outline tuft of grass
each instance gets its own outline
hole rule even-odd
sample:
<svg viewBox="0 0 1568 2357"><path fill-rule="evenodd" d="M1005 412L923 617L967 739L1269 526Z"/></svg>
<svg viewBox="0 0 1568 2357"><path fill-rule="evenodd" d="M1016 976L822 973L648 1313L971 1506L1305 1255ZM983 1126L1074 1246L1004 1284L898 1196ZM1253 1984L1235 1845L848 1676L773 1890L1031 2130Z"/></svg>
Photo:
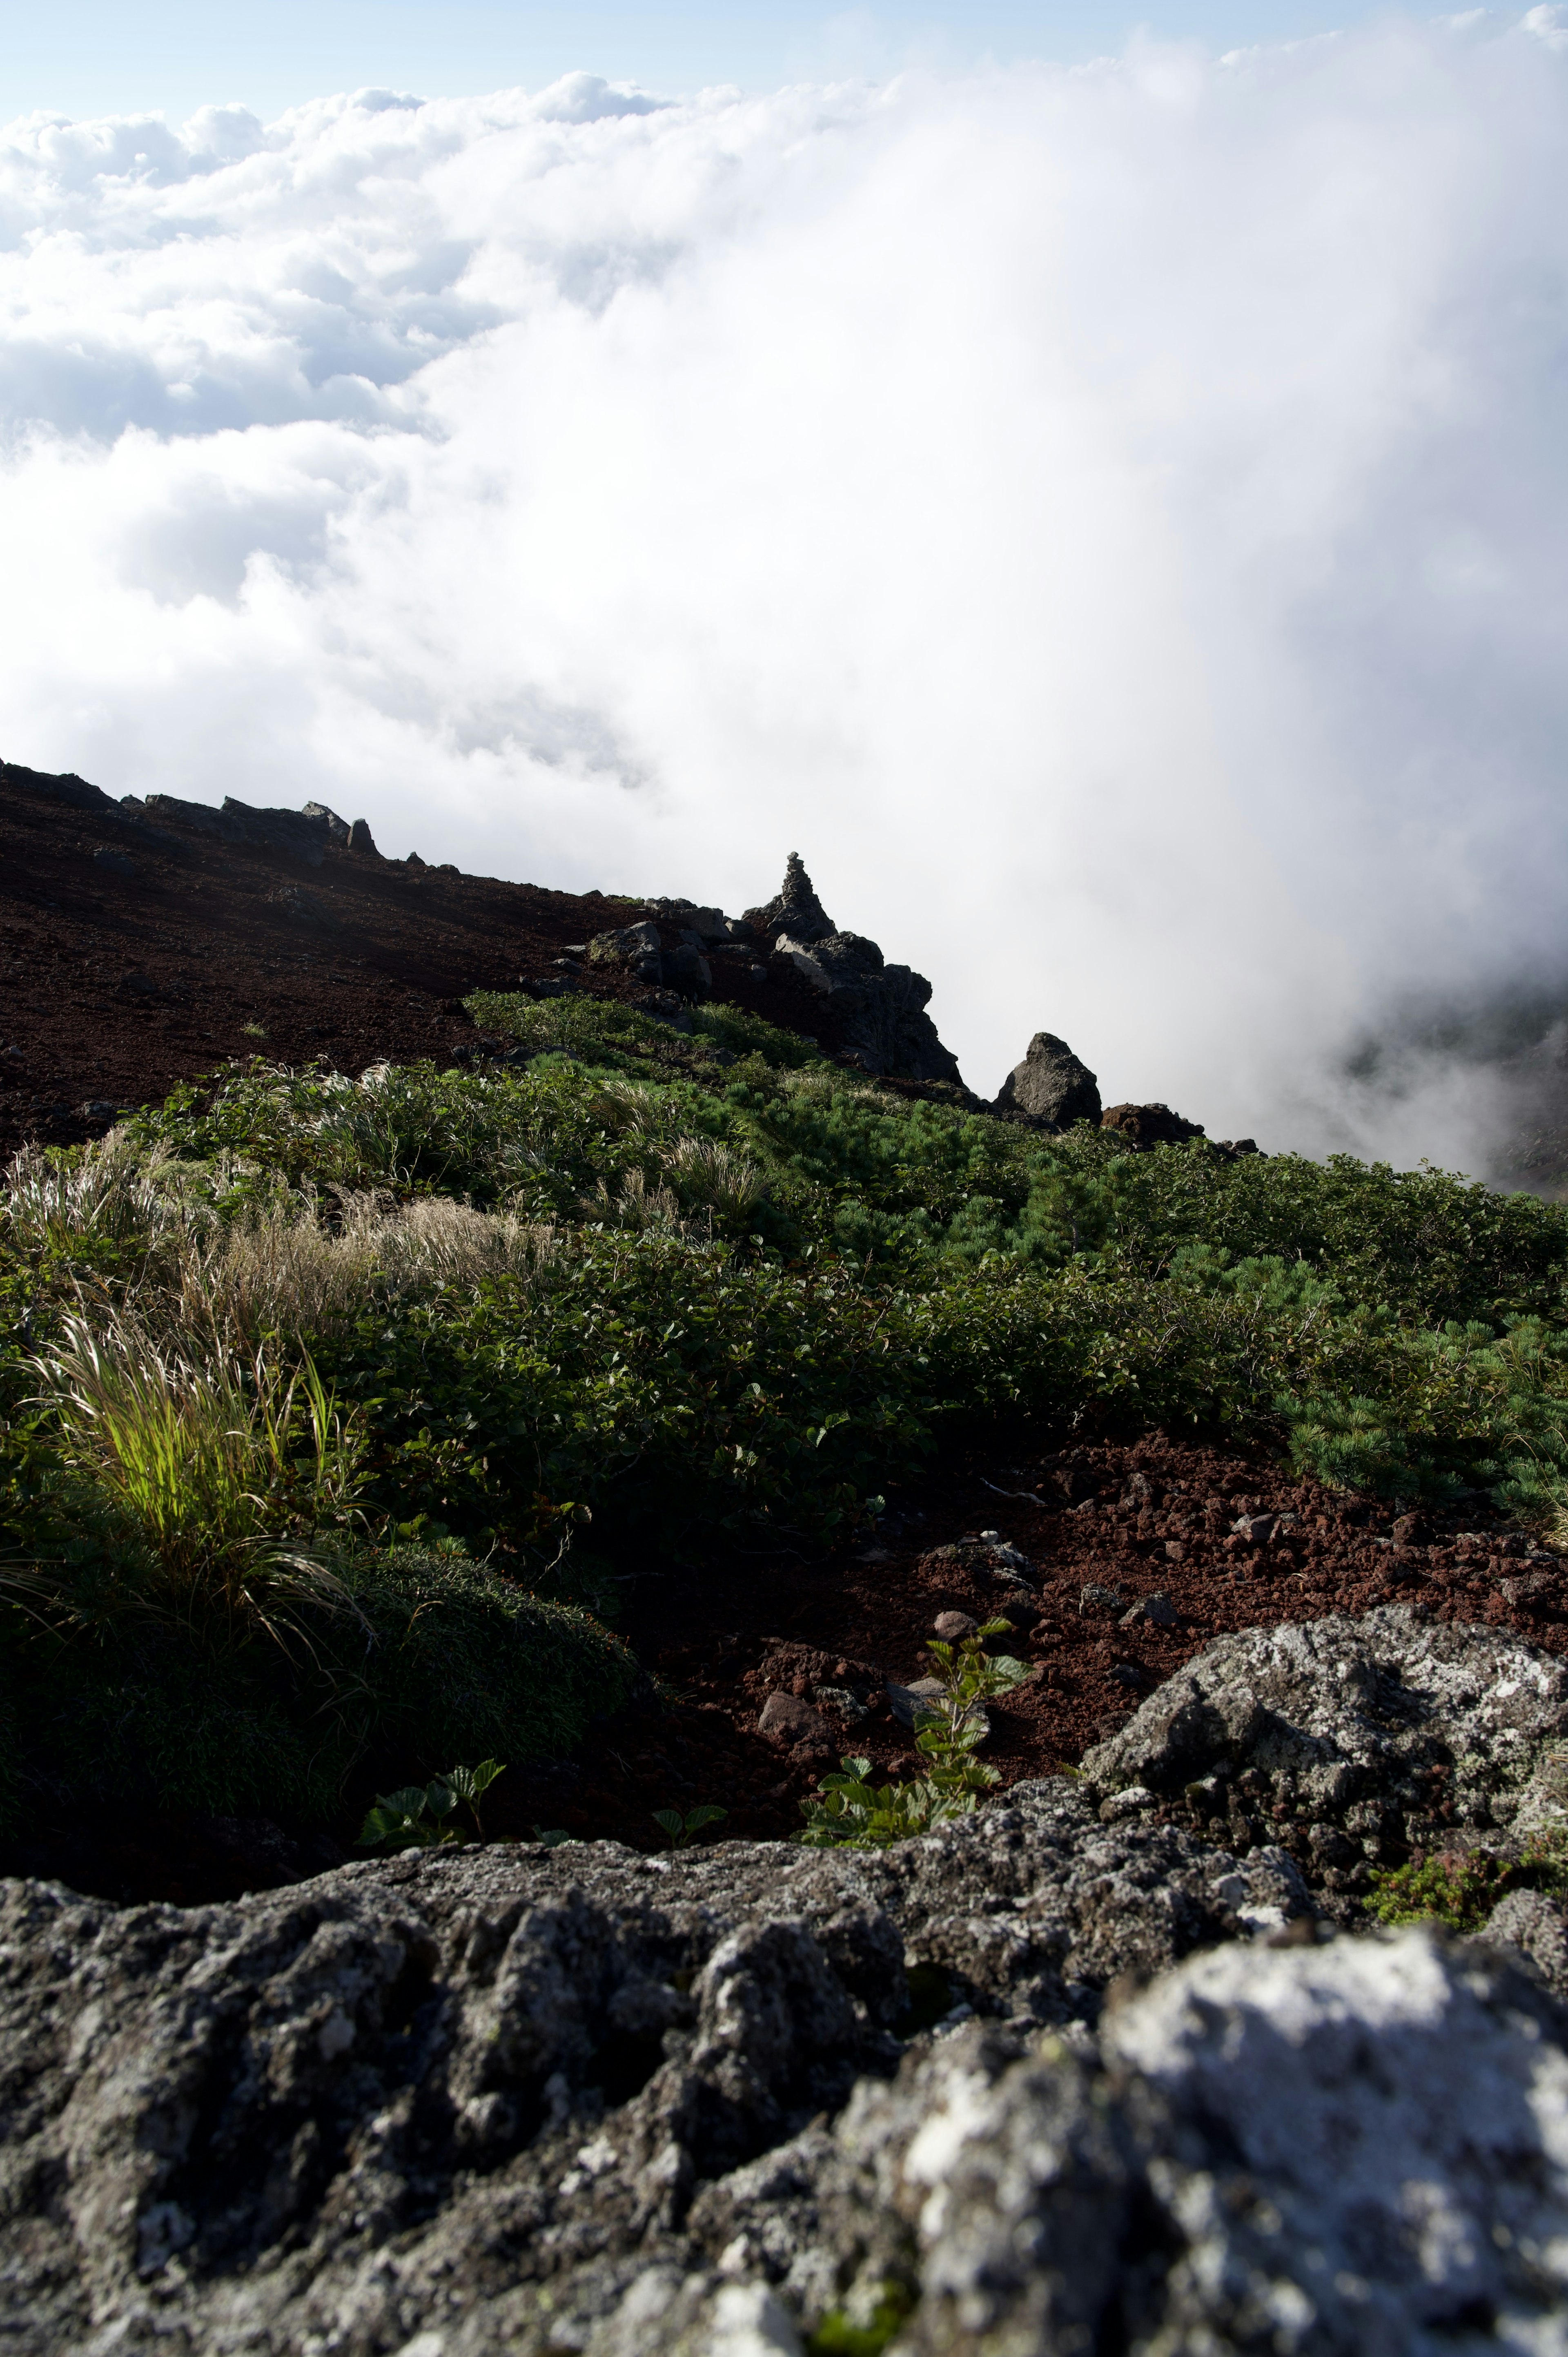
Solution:
<svg viewBox="0 0 1568 2357"><path fill-rule="evenodd" d="M311 1645L304 1622L313 1610L353 1610L342 1584L315 1548L323 1531L344 1532L358 1516L360 1444L355 1416L341 1414L310 1361L286 1372L259 1353L248 1361L220 1345L207 1351L154 1339L127 1316L112 1317L99 1331L79 1315L67 1317L59 1347L33 1361L61 1465L112 1544L100 1563L43 1562L4 1576L8 1592L57 1629L108 1628L128 1614L166 1620L208 1652L231 1652L263 1633L285 1649Z"/></svg>

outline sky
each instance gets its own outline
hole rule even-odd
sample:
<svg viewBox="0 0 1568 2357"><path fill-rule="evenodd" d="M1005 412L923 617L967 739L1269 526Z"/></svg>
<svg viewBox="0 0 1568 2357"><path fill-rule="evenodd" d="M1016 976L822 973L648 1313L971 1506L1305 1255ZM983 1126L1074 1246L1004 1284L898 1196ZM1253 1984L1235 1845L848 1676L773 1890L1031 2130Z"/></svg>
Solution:
<svg viewBox="0 0 1568 2357"><path fill-rule="evenodd" d="M1039 1028L1066 1037L1113 1100L1165 1100L1219 1135L1483 1166L1506 1108L1496 1071L1423 1044L1434 1024L1568 990L1568 802L1563 791L1568 606L1568 5L1427 18L1391 16L1241 49L1146 30L1094 57L885 55L722 82L564 47L520 83L455 50L445 93L328 70L295 98L288 10L274 11L274 95L181 51L182 95L158 114L136 77L164 70L149 39L106 109L25 113L0 134L0 755L127 791L328 805L370 821L383 848L547 884L755 904L800 849L832 916L930 976L939 1028L987 1094Z"/></svg>
<svg viewBox="0 0 1568 2357"><path fill-rule="evenodd" d="M805 0L688 0L688 5L560 5L467 0L274 0L267 8L215 7L209 0L125 6L123 0L57 0L51 7L25 7L10 0L0 14L0 120L38 110L73 116L158 110L179 121L208 103L240 103L267 118L330 91L378 85L426 96L458 96L519 85L536 89L579 70L668 95L725 83L754 91L850 73L886 75L913 61L944 69L1040 57L1069 63L1119 51L1140 27L1163 39L1193 40L1216 52L1251 42L1288 40L1359 21L1372 10L1320 0L1151 0L1144 6L1094 0L929 0L929 5L832 8Z"/></svg>

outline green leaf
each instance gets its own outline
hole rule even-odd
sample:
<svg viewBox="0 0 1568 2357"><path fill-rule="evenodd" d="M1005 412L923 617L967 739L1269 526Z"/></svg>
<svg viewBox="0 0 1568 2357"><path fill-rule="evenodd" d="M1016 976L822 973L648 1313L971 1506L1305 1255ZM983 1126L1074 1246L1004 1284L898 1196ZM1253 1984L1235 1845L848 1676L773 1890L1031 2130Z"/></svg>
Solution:
<svg viewBox="0 0 1568 2357"><path fill-rule="evenodd" d="M667 1834L672 1844L678 1842L684 1829L683 1821L680 1812L670 1809L661 1809L652 1813L654 1822Z"/></svg>
<svg viewBox="0 0 1568 2357"><path fill-rule="evenodd" d="M706 1803L696 1806L685 1817L685 1830L689 1833L693 1833L727 1817L727 1810L716 1804Z"/></svg>

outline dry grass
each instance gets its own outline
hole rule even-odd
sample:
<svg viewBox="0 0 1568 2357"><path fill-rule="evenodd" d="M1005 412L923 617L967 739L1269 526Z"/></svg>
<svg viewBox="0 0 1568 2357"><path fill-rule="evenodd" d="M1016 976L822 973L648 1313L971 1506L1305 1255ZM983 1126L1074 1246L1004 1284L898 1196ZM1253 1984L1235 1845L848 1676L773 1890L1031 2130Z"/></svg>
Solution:
<svg viewBox="0 0 1568 2357"><path fill-rule="evenodd" d="M308 1204L280 1206L222 1228L192 1234L180 1267L177 1314L180 1321L233 1340L253 1341L267 1334L331 1334L349 1326L373 1299L436 1284L461 1289L505 1274L538 1284L558 1262L562 1247L556 1231L443 1198L422 1198L399 1209L372 1195L345 1196L338 1225L327 1225Z"/></svg>

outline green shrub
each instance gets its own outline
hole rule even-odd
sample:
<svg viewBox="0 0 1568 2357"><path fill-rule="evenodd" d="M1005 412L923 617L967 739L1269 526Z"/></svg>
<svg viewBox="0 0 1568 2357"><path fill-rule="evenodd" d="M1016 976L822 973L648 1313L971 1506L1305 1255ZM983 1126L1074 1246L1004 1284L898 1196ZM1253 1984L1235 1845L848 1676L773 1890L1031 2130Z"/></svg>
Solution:
<svg viewBox="0 0 1568 2357"><path fill-rule="evenodd" d="M122 1620L111 1631L48 1631L14 1606L0 1612L0 1712L13 1728L18 1767L11 1795L12 1813L48 1800L86 1807L102 1798L226 1813L328 1813L338 1804L347 1773L367 1751L408 1761L428 1775L455 1756L559 1757L580 1744L591 1717L618 1708L639 1674L628 1651L581 1609L536 1599L480 1565L453 1555L406 1548L340 1558L337 1573L356 1608L355 1618L322 1612L310 1625L311 1652L293 1661L278 1648L252 1646L213 1656L167 1620Z"/></svg>

